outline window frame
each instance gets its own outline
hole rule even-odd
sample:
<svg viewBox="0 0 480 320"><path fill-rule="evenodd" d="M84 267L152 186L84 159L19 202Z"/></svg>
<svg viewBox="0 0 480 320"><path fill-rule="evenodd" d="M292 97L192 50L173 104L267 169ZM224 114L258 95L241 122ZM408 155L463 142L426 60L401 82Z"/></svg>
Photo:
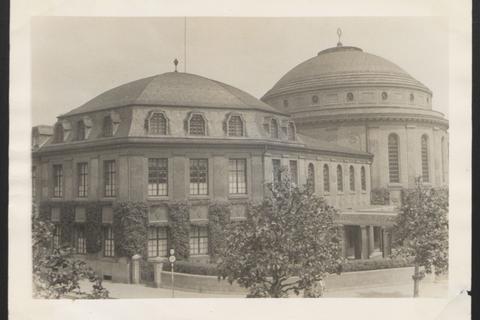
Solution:
<svg viewBox="0 0 480 320"><path fill-rule="evenodd" d="M113 129L113 120L111 116L109 115L105 116L104 116L102 124L102 131L103 137L112 137L114 136Z"/></svg>
<svg viewBox="0 0 480 320"><path fill-rule="evenodd" d="M65 130L62 123L56 123L54 127L54 143L63 143L65 140Z"/></svg>
<svg viewBox="0 0 480 320"><path fill-rule="evenodd" d="M310 162L307 167L307 185L312 187L312 191L315 192L316 187L315 174L315 165L311 162Z"/></svg>
<svg viewBox="0 0 480 320"><path fill-rule="evenodd" d="M324 193L329 193L330 191L330 177L329 166L328 164L324 164L323 167L323 183Z"/></svg>
<svg viewBox="0 0 480 320"><path fill-rule="evenodd" d="M243 158L231 158L229 160L228 189L229 195L246 195L248 191L247 184L247 159ZM235 164L235 168L232 168L232 162L236 163ZM239 165L242 161L244 163ZM243 178L243 184L242 180Z"/></svg>
<svg viewBox="0 0 480 320"><path fill-rule="evenodd" d="M287 125L287 140L292 141L296 141L296 127L293 121L289 121Z"/></svg>
<svg viewBox="0 0 480 320"><path fill-rule="evenodd" d="M77 133L76 137L78 141L81 141L86 140L86 126L83 119L78 121L77 122L77 128L76 133Z"/></svg>
<svg viewBox="0 0 480 320"><path fill-rule="evenodd" d="M365 192L367 191L366 176L366 171L365 166L362 166L361 169L361 189L364 193Z"/></svg>
<svg viewBox="0 0 480 320"><path fill-rule="evenodd" d="M281 160L279 159L272 159L272 183L274 187L276 184L281 182L282 178L281 164Z"/></svg>
<svg viewBox="0 0 480 320"><path fill-rule="evenodd" d="M298 161L296 160L289 160L289 166L290 176L291 182L295 184L295 186L298 186L298 179L299 181L298 172ZM293 163L293 167L292 165ZM292 169L293 168L295 169Z"/></svg>
<svg viewBox="0 0 480 320"><path fill-rule="evenodd" d="M163 226L149 225L147 232L148 232L147 239L147 254L148 258L159 257L164 257L168 256L169 232L168 226ZM154 237L151 237L152 234L151 231L154 230ZM163 228L164 233L159 232ZM160 253L163 249L163 254ZM162 235L162 237L159 236Z"/></svg>
<svg viewBox="0 0 480 320"><path fill-rule="evenodd" d="M430 183L430 154L429 141L429 137L426 133L421 136L421 163L422 177L422 181L426 183Z"/></svg>
<svg viewBox="0 0 480 320"><path fill-rule="evenodd" d="M394 133L390 133L388 136L387 147L388 164L389 176L389 183L401 183L400 158L400 143L398 134ZM393 141L396 141L394 146Z"/></svg>
<svg viewBox="0 0 480 320"><path fill-rule="evenodd" d="M343 169L342 165L338 164L336 169L337 177L337 192L339 193L343 193L344 191L344 187Z"/></svg>
<svg viewBox="0 0 480 320"><path fill-rule="evenodd" d="M189 115L188 122L188 135L191 136L207 136L208 134L207 125L207 121L205 117L202 113L194 112ZM199 117L199 119L201 119L203 123L203 133L201 134L196 133L192 133L192 121L193 121L195 117Z"/></svg>
<svg viewBox="0 0 480 320"><path fill-rule="evenodd" d="M168 135L169 129L169 122L165 112L161 111L155 111L150 114L148 118L148 133L153 135L164 136ZM157 122L157 117L160 117L159 116L163 119L158 119L159 122L155 125L156 130L154 132L153 127L154 129L153 123ZM163 122L164 130L160 130L161 127L162 129L162 120Z"/></svg>
<svg viewBox="0 0 480 320"><path fill-rule="evenodd" d="M104 160L103 163L103 194L105 198L112 198L116 197L117 191L117 171L116 160L111 159L109 160ZM110 163L112 166L110 169L108 166Z"/></svg>
<svg viewBox="0 0 480 320"><path fill-rule="evenodd" d="M277 119L273 118L271 119L270 120L270 138L273 139L279 139L279 124Z"/></svg>
<svg viewBox="0 0 480 320"><path fill-rule="evenodd" d="M349 168L349 186L350 192L355 192L356 190L356 185L355 187L356 182L355 175L355 169L353 165L350 165Z"/></svg>
<svg viewBox="0 0 480 320"><path fill-rule="evenodd" d="M87 253L86 248L86 232L85 224L76 223L74 227L73 232L74 252L77 254L81 254L83 255Z"/></svg>
<svg viewBox="0 0 480 320"><path fill-rule="evenodd" d="M208 158L190 158L189 161L189 196L208 196L209 194L209 163ZM200 166L203 161L205 163L203 171L200 168ZM201 187L201 184L205 184L205 188ZM204 182L200 182L201 178L203 181L203 177L205 180ZM197 181L191 181L194 177ZM191 191L195 189L195 193ZM196 175L192 175L193 172Z"/></svg>
<svg viewBox="0 0 480 320"><path fill-rule="evenodd" d="M229 114L226 123L226 133L228 137L243 137L246 135L245 132L245 121L242 115L238 114L234 113L236 114ZM240 125L241 130L240 134L233 134L231 133L236 133L231 131L232 127L232 123L231 123L233 119L238 119L239 123L236 123L236 125Z"/></svg>
<svg viewBox="0 0 480 320"><path fill-rule="evenodd" d="M115 257L115 239L113 230L113 226L110 224L106 225L103 225L102 228L103 239L102 243L103 255L105 257Z"/></svg>
<svg viewBox="0 0 480 320"><path fill-rule="evenodd" d="M86 198L88 197L89 185L89 166L88 162L78 162L77 165L77 197L80 198ZM83 167L87 167L86 168L83 172L82 169Z"/></svg>
<svg viewBox="0 0 480 320"><path fill-rule="evenodd" d="M53 172L53 192L52 197L55 198L63 198L64 192L64 178L63 165L61 164L53 164L52 168Z"/></svg>
<svg viewBox="0 0 480 320"><path fill-rule="evenodd" d="M189 232L189 252L191 256L195 256L208 255L210 250L209 245L209 233L208 226L191 225ZM191 244L196 242L196 246ZM204 230L204 233L200 232Z"/></svg>
<svg viewBox="0 0 480 320"><path fill-rule="evenodd" d="M168 158L147 158L147 193L148 197L167 197L169 194L169 162ZM155 166L150 165L154 162L159 163L164 165ZM156 170L156 176L154 173L152 170ZM155 177L156 181L152 181ZM151 188L152 184L155 187ZM161 182L164 181L164 183Z"/></svg>

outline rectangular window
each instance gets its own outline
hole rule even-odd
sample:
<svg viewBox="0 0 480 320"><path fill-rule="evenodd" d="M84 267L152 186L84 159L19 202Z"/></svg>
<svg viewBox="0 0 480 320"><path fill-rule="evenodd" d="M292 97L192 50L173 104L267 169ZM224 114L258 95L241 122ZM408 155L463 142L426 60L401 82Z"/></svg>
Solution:
<svg viewBox="0 0 480 320"><path fill-rule="evenodd" d="M190 195L208 195L208 159L190 159Z"/></svg>
<svg viewBox="0 0 480 320"><path fill-rule="evenodd" d="M168 252L167 242L168 238L167 227L149 227L148 232L148 256L151 257L163 256L167 256Z"/></svg>
<svg viewBox="0 0 480 320"><path fill-rule="evenodd" d="M290 174L291 182L296 185L298 185L298 174L297 161L295 160L290 160L289 162L290 170Z"/></svg>
<svg viewBox="0 0 480 320"><path fill-rule="evenodd" d="M36 168L34 165L32 168L32 198L35 199L36 197L36 185L37 175Z"/></svg>
<svg viewBox="0 0 480 320"><path fill-rule="evenodd" d="M152 158L148 160L148 196L168 196L168 159Z"/></svg>
<svg viewBox="0 0 480 320"><path fill-rule="evenodd" d="M190 233L190 255L204 255L208 254L208 227L204 226L191 226Z"/></svg>
<svg viewBox="0 0 480 320"><path fill-rule="evenodd" d="M273 179L273 183L274 185L278 184L281 180L281 173L280 166L281 168L281 163L279 159L272 159L272 166L273 170L272 171Z"/></svg>
<svg viewBox="0 0 480 320"><path fill-rule="evenodd" d="M247 194L246 181L246 159L229 159L229 194Z"/></svg>
<svg viewBox="0 0 480 320"><path fill-rule="evenodd" d="M104 245L103 247L104 251L104 256L108 257L112 257L115 255L114 242L114 237L113 230L111 226L105 226L103 227Z"/></svg>
<svg viewBox="0 0 480 320"><path fill-rule="evenodd" d="M54 181L53 196L59 198L63 197L63 166L61 165L53 165L53 177Z"/></svg>
<svg viewBox="0 0 480 320"><path fill-rule="evenodd" d="M54 224L53 235L52 244L54 249L58 249L60 248L61 238L61 230L60 225L56 224Z"/></svg>
<svg viewBox="0 0 480 320"><path fill-rule="evenodd" d="M116 195L116 165L115 160L107 160L109 161L104 161L104 196L107 197L115 197Z"/></svg>
<svg viewBox="0 0 480 320"><path fill-rule="evenodd" d="M74 231L74 245L75 253L80 254L86 254L86 243L85 230L85 226L83 225L76 225Z"/></svg>
<svg viewBox="0 0 480 320"><path fill-rule="evenodd" d="M77 173L78 193L78 197L87 197L88 195L88 163L78 163L77 168Z"/></svg>

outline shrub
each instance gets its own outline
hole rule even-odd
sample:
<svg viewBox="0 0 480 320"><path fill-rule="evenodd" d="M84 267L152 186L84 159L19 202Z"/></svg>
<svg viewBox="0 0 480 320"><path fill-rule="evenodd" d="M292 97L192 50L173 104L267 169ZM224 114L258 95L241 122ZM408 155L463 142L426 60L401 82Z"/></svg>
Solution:
<svg viewBox="0 0 480 320"><path fill-rule="evenodd" d="M138 254L146 256L147 235L148 221L148 205L144 202L120 202L115 205L113 209L114 213L113 224L113 229L115 240L115 251L118 256L132 257L133 255Z"/></svg>
<svg viewBox="0 0 480 320"><path fill-rule="evenodd" d="M347 272L362 271L382 269L395 268L408 267L413 266L413 259L368 259L364 260L351 260L343 264L342 265L342 272Z"/></svg>
<svg viewBox="0 0 480 320"><path fill-rule="evenodd" d="M224 246L226 241L226 235L225 233L226 227L230 221L230 213L231 215L230 204L227 202L214 202L209 205L209 223L208 227L209 233L209 251L212 261L216 261L220 252L222 252Z"/></svg>
<svg viewBox="0 0 480 320"><path fill-rule="evenodd" d="M371 190L371 204L374 205L386 205L390 204L390 194L388 189L384 188L377 188Z"/></svg>
<svg viewBox="0 0 480 320"><path fill-rule="evenodd" d="M189 237L190 225L189 216L190 206L187 202L183 201L181 202L173 202L168 204L169 218L169 223L170 239L171 247L175 249L175 255L180 258L188 258L189 254Z"/></svg>
<svg viewBox="0 0 480 320"><path fill-rule="evenodd" d="M176 261L174 267L174 271L177 272L182 273L199 275L216 276L218 275L217 269L217 265L215 264L204 263L185 261ZM171 263L163 263L163 271L171 271Z"/></svg>

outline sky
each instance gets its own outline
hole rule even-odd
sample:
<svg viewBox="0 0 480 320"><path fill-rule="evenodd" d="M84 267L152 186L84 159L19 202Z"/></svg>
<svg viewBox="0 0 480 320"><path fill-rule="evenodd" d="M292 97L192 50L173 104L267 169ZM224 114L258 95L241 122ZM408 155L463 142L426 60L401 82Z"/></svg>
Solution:
<svg viewBox="0 0 480 320"><path fill-rule="evenodd" d="M185 42L185 19L181 17L163 18L141 17L34 17L32 21L32 53L31 57L32 77L32 125L54 125L57 116L81 105L103 92L119 85L142 78L174 70L173 59L179 59L179 71L184 71L186 59L186 71L229 84L260 98L287 72L300 63L316 55L319 51L335 46L338 40L336 31L339 26L343 32L341 42L346 46L357 46L368 52L382 57L395 63L433 91L433 109L448 115L448 25L446 19L433 17L333 17L267 18L229 18L187 17Z"/></svg>

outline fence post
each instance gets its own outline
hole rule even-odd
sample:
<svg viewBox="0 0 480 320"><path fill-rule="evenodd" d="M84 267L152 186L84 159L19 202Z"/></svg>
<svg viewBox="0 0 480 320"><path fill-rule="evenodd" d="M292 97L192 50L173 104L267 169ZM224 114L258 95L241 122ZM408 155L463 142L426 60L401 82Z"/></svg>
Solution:
<svg viewBox="0 0 480 320"><path fill-rule="evenodd" d="M159 257L155 257L157 258L154 258L150 261L153 263L154 269L154 286L158 288L159 287L161 287L161 277L163 266L164 261L165 263L165 258Z"/></svg>
<svg viewBox="0 0 480 320"><path fill-rule="evenodd" d="M136 254L137 255L132 256L132 280L133 284L140 284L140 277L141 279L140 272L140 261L142 257L140 255Z"/></svg>

